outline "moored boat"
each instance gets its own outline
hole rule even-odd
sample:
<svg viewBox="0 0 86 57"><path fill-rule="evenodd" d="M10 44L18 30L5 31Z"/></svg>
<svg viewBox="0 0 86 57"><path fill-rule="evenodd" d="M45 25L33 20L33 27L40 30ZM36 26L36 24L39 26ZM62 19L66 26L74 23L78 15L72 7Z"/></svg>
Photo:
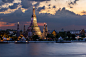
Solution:
<svg viewBox="0 0 86 57"><path fill-rule="evenodd" d="M15 41L15 44L28 44L30 42L28 41Z"/></svg>
<svg viewBox="0 0 86 57"><path fill-rule="evenodd" d="M56 41L56 43L71 43L71 41Z"/></svg>

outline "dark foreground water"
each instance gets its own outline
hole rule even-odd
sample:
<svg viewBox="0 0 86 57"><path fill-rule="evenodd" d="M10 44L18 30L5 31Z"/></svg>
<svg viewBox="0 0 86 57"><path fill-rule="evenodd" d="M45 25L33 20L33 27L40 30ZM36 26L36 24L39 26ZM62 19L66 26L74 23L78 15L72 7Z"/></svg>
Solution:
<svg viewBox="0 0 86 57"><path fill-rule="evenodd" d="M16 44L12 43L8 44L0 44L0 57L86 57L86 43L81 43L77 42L79 43L36 43L22 44Z"/></svg>

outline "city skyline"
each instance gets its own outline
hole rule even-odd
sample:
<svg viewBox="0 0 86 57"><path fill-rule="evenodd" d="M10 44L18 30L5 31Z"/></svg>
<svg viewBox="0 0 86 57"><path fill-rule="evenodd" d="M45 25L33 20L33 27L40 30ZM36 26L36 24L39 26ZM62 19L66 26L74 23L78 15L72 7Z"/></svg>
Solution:
<svg viewBox="0 0 86 57"><path fill-rule="evenodd" d="M82 29L86 29L86 23L85 25L86 17L86 8L85 3L86 1L85 0L81 1L83 0L64 0L66 1L60 0L0 0L0 29L17 29L17 22L20 22L20 31L22 28L22 31L25 24L26 28L27 30L27 28L30 24L31 17L32 13L33 6L37 7L36 8L36 13L38 22L38 26L40 26L42 32L43 28L44 22L47 23L49 31L50 30L54 30L54 29L58 31L60 31L63 27L65 31L66 30L74 30L74 29L78 30Z"/></svg>

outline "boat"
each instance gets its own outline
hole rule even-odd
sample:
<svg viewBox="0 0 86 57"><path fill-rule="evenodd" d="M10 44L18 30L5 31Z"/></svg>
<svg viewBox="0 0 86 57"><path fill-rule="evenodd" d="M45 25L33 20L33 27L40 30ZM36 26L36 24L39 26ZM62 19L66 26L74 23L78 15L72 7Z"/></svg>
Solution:
<svg viewBox="0 0 86 57"><path fill-rule="evenodd" d="M15 41L15 44L28 44L30 42L28 41Z"/></svg>
<svg viewBox="0 0 86 57"><path fill-rule="evenodd" d="M61 36L57 39L59 40L55 42L57 43L71 43L71 41L64 41L62 37Z"/></svg>
<svg viewBox="0 0 86 57"><path fill-rule="evenodd" d="M56 43L71 43L71 41L56 41Z"/></svg>

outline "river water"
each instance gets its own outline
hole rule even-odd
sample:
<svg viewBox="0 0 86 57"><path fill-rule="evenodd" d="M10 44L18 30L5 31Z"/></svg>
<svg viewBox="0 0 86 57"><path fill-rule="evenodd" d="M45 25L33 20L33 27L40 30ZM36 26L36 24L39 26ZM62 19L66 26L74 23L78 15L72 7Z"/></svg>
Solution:
<svg viewBox="0 0 86 57"><path fill-rule="evenodd" d="M6 44L0 44L0 57L86 57L86 43L84 42L78 42L76 43L36 43L22 44L16 44L12 43Z"/></svg>

